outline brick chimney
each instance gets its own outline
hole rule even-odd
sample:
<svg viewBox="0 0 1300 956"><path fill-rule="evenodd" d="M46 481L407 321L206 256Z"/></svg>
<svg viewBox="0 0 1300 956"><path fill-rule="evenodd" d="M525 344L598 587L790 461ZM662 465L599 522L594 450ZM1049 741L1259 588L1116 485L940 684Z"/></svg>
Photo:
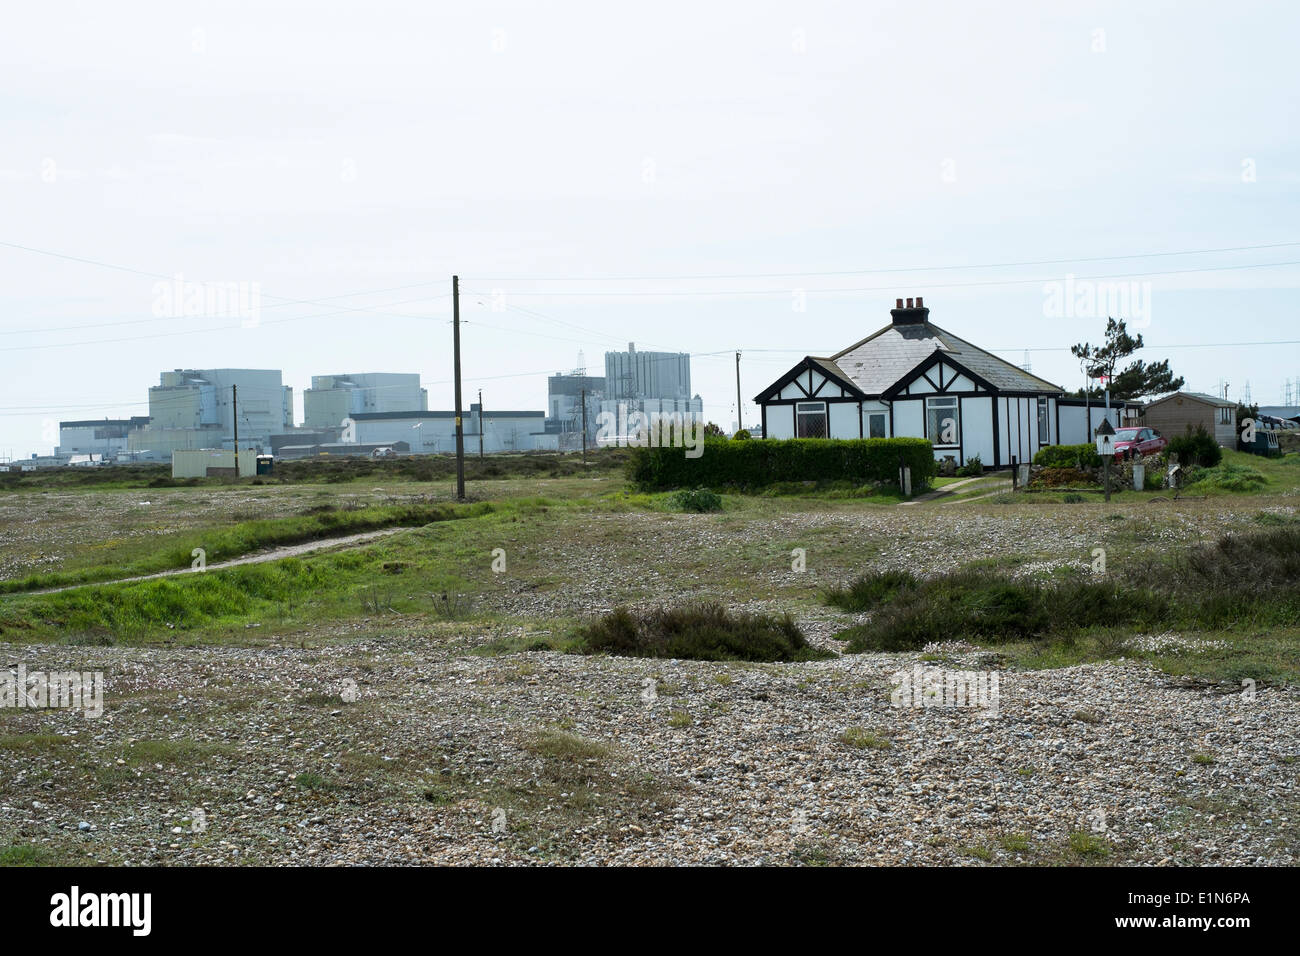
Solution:
<svg viewBox="0 0 1300 956"><path fill-rule="evenodd" d="M905 302L902 298L896 299L896 307L890 311L893 325L913 325L922 324L928 321L929 309L924 306L922 297L907 298Z"/></svg>

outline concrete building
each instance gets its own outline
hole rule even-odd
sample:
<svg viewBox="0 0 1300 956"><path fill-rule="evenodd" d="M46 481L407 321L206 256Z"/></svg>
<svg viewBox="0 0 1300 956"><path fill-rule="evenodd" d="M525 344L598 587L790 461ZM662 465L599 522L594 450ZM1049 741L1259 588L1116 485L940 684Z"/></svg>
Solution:
<svg viewBox="0 0 1300 956"><path fill-rule="evenodd" d="M605 357L605 399L625 402L642 399L687 399L691 398L689 353L655 352L637 352L634 343L630 343L628 352L606 352Z"/></svg>
<svg viewBox="0 0 1300 956"><path fill-rule="evenodd" d="M390 445L400 441L409 443L411 454L455 453L455 417L453 411L399 411L380 413L363 413L351 416L352 428L345 430L345 435L359 444ZM464 420L464 442L466 454L479 454L480 419L483 426L483 453L531 451L538 447L536 436L543 434L545 413L541 411L488 411L482 414L479 404L472 404Z"/></svg>
<svg viewBox="0 0 1300 956"><path fill-rule="evenodd" d="M208 449L178 450L172 454L172 478L179 478L221 476L236 476L236 455L238 455L238 472L241 477L256 476L257 453L250 449L234 450Z"/></svg>
<svg viewBox="0 0 1300 956"><path fill-rule="evenodd" d="M75 455L99 455L106 459L114 460L126 456L128 448L128 434L133 429L146 427L150 421L149 416L135 416L128 419L103 419L59 422L60 438L54 454L54 458L70 458Z"/></svg>
<svg viewBox="0 0 1300 956"><path fill-rule="evenodd" d="M160 374L160 385L149 389L150 424L146 427L134 430L128 435L128 450L137 457L156 460L170 460L173 450L233 447L235 434L235 391L237 387L239 444L241 448L269 448L269 436L290 429L293 423L293 389L282 385L280 370L235 369L177 370Z"/></svg>
<svg viewBox="0 0 1300 956"><path fill-rule="evenodd" d="M395 373L354 373L338 375L313 376L311 387L304 392L304 426L309 429L323 429L340 426L344 419L360 414L420 411L427 411L427 391L421 387L419 374Z"/></svg>

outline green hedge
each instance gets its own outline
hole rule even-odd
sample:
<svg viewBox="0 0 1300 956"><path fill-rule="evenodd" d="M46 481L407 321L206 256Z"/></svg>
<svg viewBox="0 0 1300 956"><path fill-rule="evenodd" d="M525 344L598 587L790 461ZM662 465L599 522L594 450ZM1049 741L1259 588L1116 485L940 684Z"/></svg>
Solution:
<svg viewBox="0 0 1300 956"><path fill-rule="evenodd" d="M1043 447L1033 458L1033 464L1046 467L1087 469L1101 466L1101 459L1096 450L1095 444L1079 444L1077 445L1055 445Z"/></svg>
<svg viewBox="0 0 1300 956"><path fill-rule="evenodd" d="M705 440L701 456L689 459L681 447L634 448L628 470L629 477L642 491L700 487L754 489L780 482L847 480L860 484L875 482L897 485L900 456L911 469L914 490L927 484L937 471L931 442L917 438L843 440L821 439L762 440L743 441Z"/></svg>

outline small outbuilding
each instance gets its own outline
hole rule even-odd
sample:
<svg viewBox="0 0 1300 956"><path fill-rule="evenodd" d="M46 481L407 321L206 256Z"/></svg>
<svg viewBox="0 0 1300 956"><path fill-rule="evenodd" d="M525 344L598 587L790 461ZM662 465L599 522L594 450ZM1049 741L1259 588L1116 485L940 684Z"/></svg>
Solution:
<svg viewBox="0 0 1300 956"><path fill-rule="evenodd" d="M1189 428L1194 432L1200 425L1213 437L1218 445L1229 448L1235 447L1237 439L1235 414L1236 402L1204 393L1179 391L1148 403L1143 409L1142 424L1146 427L1155 428L1166 438L1174 438L1185 434Z"/></svg>

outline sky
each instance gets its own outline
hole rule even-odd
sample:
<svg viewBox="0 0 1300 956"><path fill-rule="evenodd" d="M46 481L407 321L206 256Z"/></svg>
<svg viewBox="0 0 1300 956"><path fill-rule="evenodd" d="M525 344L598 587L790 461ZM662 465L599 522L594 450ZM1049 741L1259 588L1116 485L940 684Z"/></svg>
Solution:
<svg viewBox="0 0 1300 956"><path fill-rule="evenodd" d="M498 409L545 409L546 375L580 366L602 375L604 351L628 347L692 352L692 382L709 418L729 430L736 420L736 351L740 351L744 423L759 420L751 398L806 354L832 354L887 324L895 298L922 295L937 325L1071 390L1083 383L1071 344L1100 341L1110 304L1145 338L1144 361L1168 359L1190 388L1273 405L1300 391L1300 148L1297 144L1299 6L1276 3L684 3L202 2L52 3L12 5L0 36L0 457L51 452L60 420L147 415L147 390L165 369L233 367L278 368L295 391L298 421L311 375L382 371L420 373L432 408L452 407L451 275L460 275L465 400ZM213 302L168 303L166 291L176 281L245 289L248 309Z"/></svg>

